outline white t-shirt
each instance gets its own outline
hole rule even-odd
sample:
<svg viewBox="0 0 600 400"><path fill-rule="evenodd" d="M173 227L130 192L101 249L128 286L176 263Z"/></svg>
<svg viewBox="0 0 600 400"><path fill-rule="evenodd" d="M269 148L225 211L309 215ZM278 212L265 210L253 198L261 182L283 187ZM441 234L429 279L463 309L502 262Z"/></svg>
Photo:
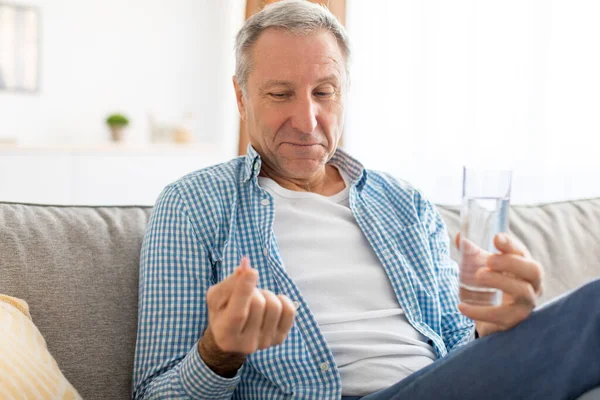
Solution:
<svg viewBox="0 0 600 400"><path fill-rule="evenodd" d="M349 206L349 186L347 176L341 171L347 188L332 196L323 196L315 193L291 191L283 188L269 178L259 177L259 185L273 196L275 201L274 231L286 271L298 286L316 319L333 354L341 376L343 395L363 396L388 387L414 372L432 363L436 358L432 347L426 343L427 339L411 326L398 302L386 272L353 216Z"/></svg>

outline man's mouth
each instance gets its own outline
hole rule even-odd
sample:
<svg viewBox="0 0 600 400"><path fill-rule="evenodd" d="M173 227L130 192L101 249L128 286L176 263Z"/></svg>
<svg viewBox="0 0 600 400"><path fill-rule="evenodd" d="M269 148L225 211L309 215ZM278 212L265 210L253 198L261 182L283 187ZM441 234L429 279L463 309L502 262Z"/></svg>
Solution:
<svg viewBox="0 0 600 400"><path fill-rule="evenodd" d="M296 146L306 147L317 146L321 144L319 143L299 143L287 142L282 143L285 144Z"/></svg>

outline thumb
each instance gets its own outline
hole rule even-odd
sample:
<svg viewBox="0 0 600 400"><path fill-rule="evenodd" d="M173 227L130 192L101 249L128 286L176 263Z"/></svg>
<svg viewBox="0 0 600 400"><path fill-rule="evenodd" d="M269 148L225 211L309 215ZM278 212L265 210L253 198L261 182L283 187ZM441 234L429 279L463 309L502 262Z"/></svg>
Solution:
<svg viewBox="0 0 600 400"><path fill-rule="evenodd" d="M245 281L246 283L250 282L251 283L256 284L256 279L258 276L256 269L251 268L249 257L245 256L241 259L240 264L236 269L234 273L230 276L235 283L235 285L240 285L240 282Z"/></svg>
<svg viewBox="0 0 600 400"><path fill-rule="evenodd" d="M244 274L251 269L250 265L250 261L248 257L244 256L241 260L239 265L234 273L235 276L237 277Z"/></svg>
<svg viewBox="0 0 600 400"><path fill-rule="evenodd" d="M256 288L258 277L258 271L250 267L249 259L245 256L234 274L234 283L227 306L229 308L238 310L242 309L246 310L250 305L251 300Z"/></svg>
<svg viewBox="0 0 600 400"><path fill-rule="evenodd" d="M214 291L215 305L217 309L220 309L226 305L232 294L236 286L236 282L242 279L246 279L248 274L251 274L252 269L250 266L250 262L248 257L243 257L239 265L234 272L218 283L210 288Z"/></svg>
<svg viewBox="0 0 600 400"><path fill-rule="evenodd" d="M239 265L232 274L231 274L222 282L227 282L229 288L230 286L230 291L233 290L236 280L243 277L243 276L253 269L250 266L250 261L248 257L244 256L241 260Z"/></svg>

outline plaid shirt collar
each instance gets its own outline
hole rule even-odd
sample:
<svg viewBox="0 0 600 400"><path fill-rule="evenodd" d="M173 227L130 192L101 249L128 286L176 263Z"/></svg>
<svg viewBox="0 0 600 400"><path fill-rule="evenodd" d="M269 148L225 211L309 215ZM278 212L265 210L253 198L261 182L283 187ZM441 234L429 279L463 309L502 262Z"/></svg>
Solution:
<svg viewBox="0 0 600 400"><path fill-rule="evenodd" d="M356 185L357 189L360 190L364 187L367 177L367 172L363 165L360 162L338 147L328 163L332 164L341 169L348 175L352 186ZM247 148L247 153L244 160L245 164L243 180L245 182L255 178L259 175L262 163L262 160L260 155L250 143Z"/></svg>

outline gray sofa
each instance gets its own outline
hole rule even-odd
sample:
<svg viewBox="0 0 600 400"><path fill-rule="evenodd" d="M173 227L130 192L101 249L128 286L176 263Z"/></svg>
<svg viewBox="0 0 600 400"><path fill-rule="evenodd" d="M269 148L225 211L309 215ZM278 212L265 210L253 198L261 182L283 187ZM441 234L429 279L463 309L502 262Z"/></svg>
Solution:
<svg viewBox="0 0 600 400"><path fill-rule="evenodd" d="M140 248L151 207L97 207L55 206L0 203L0 292L25 299L29 303L32 316L65 375L86 399L124 399L129 398L136 336L138 265ZM544 302L600 275L600 198L532 206L512 206L510 213L510 227L513 234L523 242L546 268ZM452 237L459 229L459 208L439 206Z"/></svg>

